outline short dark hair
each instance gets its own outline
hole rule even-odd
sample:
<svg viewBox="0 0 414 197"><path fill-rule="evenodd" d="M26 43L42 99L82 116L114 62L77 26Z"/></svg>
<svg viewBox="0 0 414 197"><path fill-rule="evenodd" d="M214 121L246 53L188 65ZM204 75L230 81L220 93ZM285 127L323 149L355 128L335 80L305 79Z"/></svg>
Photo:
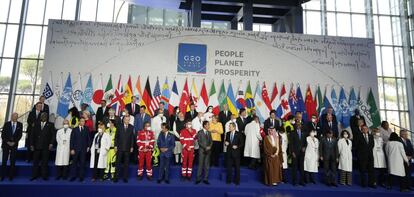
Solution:
<svg viewBox="0 0 414 197"><path fill-rule="evenodd" d="M145 121L144 124L144 125L149 124L151 123L149 121Z"/></svg>
<svg viewBox="0 0 414 197"><path fill-rule="evenodd" d="M381 127L382 127L386 126L384 125L389 123L387 121L382 121L381 123Z"/></svg>
<svg viewBox="0 0 414 197"><path fill-rule="evenodd" d="M240 108L239 113L240 114L246 111L246 109L244 108Z"/></svg>
<svg viewBox="0 0 414 197"><path fill-rule="evenodd" d="M210 122L206 121L203 121L202 125L204 129L204 127Z"/></svg>
<svg viewBox="0 0 414 197"><path fill-rule="evenodd" d="M102 98L101 102L105 102L106 104L107 101L103 99Z"/></svg>
<svg viewBox="0 0 414 197"><path fill-rule="evenodd" d="M349 137L350 135L350 134L348 130L342 130L341 135L342 139L343 138L345 133L347 133Z"/></svg>
<svg viewBox="0 0 414 197"><path fill-rule="evenodd" d="M146 107L145 105L141 105L140 109L141 108L143 108L145 111Z"/></svg>
<svg viewBox="0 0 414 197"><path fill-rule="evenodd" d="M272 109L269 113L270 116L273 112L276 116L276 110Z"/></svg>
<svg viewBox="0 0 414 197"><path fill-rule="evenodd" d="M161 125L162 128L163 126L168 129L169 129L169 127L167 123L163 122Z"/></svg>

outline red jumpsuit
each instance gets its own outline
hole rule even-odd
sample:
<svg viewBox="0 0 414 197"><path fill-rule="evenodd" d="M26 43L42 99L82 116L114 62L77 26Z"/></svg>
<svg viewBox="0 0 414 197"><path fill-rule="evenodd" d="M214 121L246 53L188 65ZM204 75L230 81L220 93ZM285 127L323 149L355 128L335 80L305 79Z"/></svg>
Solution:
<svg viewBox="0 0 414 197"><path fill-rule="evenodd" d="M194 144L196 137L196 131L193 129L184 128L186 129L181 130L180 135L180 142L183 146L182 153L182 176L185 177L191 178L194 155Z"/></svg>
<svg viewBox="0 0 414 197"><path fill-rule="evenodd" d="M152 168L151 161L154 147L155 139L154 133L153 131L141 130L140 132L139 130L137 137L138 157L139 162L138 167L138 176L142 176L143 175L143 171L144 163L145 161L147 175L148 177L152 177L153 173L152 172Z"/></svg>

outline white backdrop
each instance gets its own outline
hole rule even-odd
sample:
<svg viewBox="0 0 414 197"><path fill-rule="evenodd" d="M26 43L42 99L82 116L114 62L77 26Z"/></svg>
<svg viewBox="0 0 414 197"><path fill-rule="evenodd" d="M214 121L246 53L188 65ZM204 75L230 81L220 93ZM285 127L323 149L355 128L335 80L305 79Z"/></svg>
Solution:
<svg viewBox="0 0 414 197"><path fill-rule="evenodd" d="M189 78L189 88L191 88L191 79L195 79L198 91L201 90L202 79L206 79L207 92L210 88L210 82L214 79L217 93L223 79L226 85L231 81L236 95L240 81L244 89L249 79L252 85L253 96L257 82L265 82L270 92L274 82L278 83L280 93L280 84L285 83L288 92L291 84L300 84L303 96L309 83L313 90L319 84L324 92L324 87L329 87L328 95L331 87L335 87L338 95L340 87L344 87L348 94L350 87L361 88L361 95L366 96L368 90L371 86L378 104L377 82L374 45L374 39L368 39L319 36L296 34L204 29L185 27L168 27L132 24L122 24L52 20L49 23L42 82L43 86L52 74L53 83L60 84L65 82L68 73L72 73L72 80L75 88L78 80L77 74L81 72L83 88L90 74L92 75L94 88L101 87L99 77L103 75L103 89L111 73L115 88L120 74L122 77L122 84L126 84L129 74L132 78L133 87L138 75L140 75L142 88L144 88L146 77L150 75L151 87L153 91L157 76L161 86L167 76L171 87L174 78L176 79L179 93L181 92L185 79ZM180 73L177 71L179 43L201 44L206 46L206 74L188 73ZM224 57L216 55L217 51L233 51L238 54L243 53L242 57ZM249 76L217 74L220 70L233 72L237 70L246 70ZM232 61L242 61L241 66L224 66L217 62Z"/></svg>

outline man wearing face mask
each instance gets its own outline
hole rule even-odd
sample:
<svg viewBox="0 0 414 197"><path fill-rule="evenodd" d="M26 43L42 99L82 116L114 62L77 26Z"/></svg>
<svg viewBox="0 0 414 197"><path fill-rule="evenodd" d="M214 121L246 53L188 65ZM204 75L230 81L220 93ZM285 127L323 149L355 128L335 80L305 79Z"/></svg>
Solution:
<svg viewBox="0 0 414 197"><path fill-rule="evenodd" d="M109 151L111 144L111 138L108 134L104 132L105 128L105 126L103 123L99 123L97 128L98 132L95 135L92 142L90 165L90 168L94 169L93 170L92 181L93 182L97 180L103 180L104 169L106 168L107 162L108 151Z"/></svg>
<svg viewBox="0 0 414 197"><path fill-rule="evenodd" d="M186 180L191 181L192 171L194 156L194 145L196 137L196 132L197 131L192 128L191 120L187 120L186 124L186 128L181 131L180 134L180 141L183 147L182 154L182 180L188 179Z"/></svg>
<svg viewBox="0 0 414 197"><path fill-rule="evenodd" d="M305 124L305 128L308 133L310 133L310 131L316 131L316 136L319 140L322 139L323 133L322 135L321 128L320 123L319 123L316 115L314 113L311 117L311 121L310 121Z"/></svg>
<svg viewBox="0 0 414 197"><path fill-rule="evenodd" d="M70 139L72 130L69 126L69 121L65 119L63 122L63 128L57 131L56 138L57 145L56 152L56 157L55 164L57 169L57 173L56 180L58 180L62 178L65 180L67 179L67 173L69 164L70 154Z"/></svg>
<svg viewBox="0 0 414 197"><path fill-rule="evenodd" d="M167 119L164 115L163 111L164 110L160 109L156 111L157 113L157 114L153 119L152 117L151 124L151 128L154 133L156 137L155 137L156 139L154 140L157 140L158 136L162 129L161 126L162 123L167 123L168 125Z"/></svg>
<svg viewBox="0 0 414 197"><path fill-rule="evenodd" d="M49 115L45 112L42 112L40 116L40 122L35 123L33 133L31 136L30 144L31 151L33 151L33 169L31 181L35 180L39 177L38 171L39 173L39 164L40 162L41 173L43 180L48 180L48 163L50 151L52 148L55 140L54 135L55 132L53 124L47 121Z"/></svg>
<svg viewBox="0 0 414 197"><path fill-rule="evenodd" d="M144 168L144 162L146 165L147 180L152 180L152 174L153 176L151 161L154 148L155 140L154 132L151 129L150 122L149 124L148 122L144 124L144 130L138 132L137 140L139 164L138 169L138 180L142 180L143 176ZM161 115L163 115L162 112Z"/></svg>
<svg viewBox="0 0 414 197"><path fill-rule="evenodd" d="M338 144L339 164L338 169L341 170L340 173L340 184L343 185L347 184L345 185L351 186L352 184L352 165L353 161L352 156L352 141L349 139L350 135L348 131L344 129L341 133L341 139L338 140Z"/></svg>
<svg viewBox="0 0 414 197"><path fill-rule="evenodd" d="M116 167L116 153L114 149L115 147L115 138L117 131L117 129L114 123L114 121L110 121L107 125L107 128L105 132L110 136L111 144L108 152L107 159L107 163L106 168L104 174L104 179L113 179L116 171L115 169Z"/></svg>

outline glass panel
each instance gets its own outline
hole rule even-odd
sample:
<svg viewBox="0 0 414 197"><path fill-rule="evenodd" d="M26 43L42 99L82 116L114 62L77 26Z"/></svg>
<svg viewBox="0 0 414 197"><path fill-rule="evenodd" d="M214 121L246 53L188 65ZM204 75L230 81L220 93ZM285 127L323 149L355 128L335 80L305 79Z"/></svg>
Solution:
<svg viewBox="0 0 414 197"><path fill-rule="evenodd" d="M386 16L380 16L379 18L380 38L381 44L390 45L392 45L393 44L392 39L392 33L391 28L390 17Z"/></svg>
<svg viewBox="0 0 414 197"><path fill-rule="evenodd" d="M5 47L3 52L3 56L6 57L14 57L15 53L16 44L17 40L18 29L18 25L8 25L7 30L5 42Z"/></svg>
<svg viewBox="0 0 414 197"><path fill-rule="evenodd" d="M97 13L97 21L102 22L111 22L113 21L114 5L114 0L99 0L98 8ZM116 13L118 11L117 9Z"/></svg>
<svg viewBox="0 0 414 197"><path fill-rule="evenodd" d="M82 1L81 5L80 16L80 20L87 21L95 21L96 19L97 4L97 0L89 0L85 1Z"/></svg>
<svg viewBox="0 0 414 197"><path fill-rule="evenodd" d="M3 93L9 93L11 78L12 71L14 59L1 59L1 63L0 78L0 92ZM2 110L0 110L0 111L4 111Z"/></svg>
<svg viewBox="0 0 414 197"><path fill-rule="evenodd" d="M398 102L400 110L408 110L407 98L407 94L406 81L405 79L397 79L398 90L398 96L399 100Z"/></svg>
<svg viewBox="0 0 414 197"><path fill-rule="evenodd" d="M337 0L327 0L326 3L327 12L328 11L335 11L335 1Z"/></svg>
<svg viewBox="0 0 414 197"><path fill-rule="evenodd" d="M374 34L375 44L380 44L380 34L378 20L378 16L373 16L374 30Z"/></svg>
<svg viewBox="0 0 414 197"><path fill-rule="evenodd" d="M5 39L5 33L6 25L4 25L0 24L0 58L3 51L3 46Z"/></svg>
<svg viewBox="0 0 414 197"><path fill-rule="evenodd" d="M385 111L381 110L380 113L380 117L381 115L382 120L386 120L386 115Z"/></svg>
<svg viewBox="0 0 414 197"><path fill-rule="evenodd" d="M376 58L377 74L379 76L383 76L382 73L382 65L381 54L381 50L379 49L382 49L378 46L375 47L376 53Z"/></svg>
<svg viewBox="0 0 414 197"><path fill-rule="evenodd" d="M377 14L378 12L377 0L372 0L372 6L373 14Z"/></svg>
<svg viewBox="0 0 414 197"><path fill-rule="evenodd" d="M393 48L391 47L382 47L382 57L383 75L386 76L395 76L394 61L394 55Z"/></svg>
<svg viewBox="0 0 414 197"><path fill-rule="evenodd" d="M0 3L0 22L6 22L7 20L7 18L9 11L10 0L1 0Z"/></svg>
<svg viewBox="0 0 414 197"><path fill-rule="evenodd" d="M22 1L20 0L11 0L11 4L9 16L9 20L8 21L12 23L19 23L20 19L20 15L21 11Z"/></svg>
<svg viewBox="0 0 414 197"><path fill-rule="evenodd" d="M44 27L43 30L42 38L41 42L41 46L40 55L39 55L42 60L44 56L46 42L47 38L47 27Z"/></svg>
<svg viewBox="0 0 414 197"><path fill-rule="evenodd" d="M175 11L165 10L165 25L168 26L178 26L179 22L180 17L181 19L181 15L180 13Z"/></svg>
<svg viewBox="0 0 414 197"><path fill-rule="evenodd" d="M400 11L399 7L400 9L399 2L400 4L399 0L390 0L391 5L389 6L391 6L390 9L392 15L399 15L401 14ZM410 7L409 5L408 8Z"/></svg>
<svg viewBox="0 0 414 197"><path fill-rule="evenodd" d="M302 5L304 9L320 10L320 1L318 0L313 0L309 1L303 4Z"/></svg>
<svg viewBox="0 0 414 197"><path fill-rule="evenodd" d="M25 29L24 39L23 43L22 56L24 58L28 56L30 56L36 58L37 58L39 52L41 35L42 31L42 27L38 26L31 26L27 25Z"/></svg>
<svg viewBox="0 0 414 197"><path fill-rule="evenodd" d="M393 17L391 18L392 24L392 32L394 45L398 45L400 46L402 45L401 38L401 27L400 18L398 17Z"/></svg>
<svg viewBox="0 0 414 197"><path fill-rule="evenodd" d="M127 23L128 21L128 11L129 3L125 2L126 1L121 1L115 0L115 8L114 21L118 23Z"/></svg>
<svg viewBox="0 0 414 197"><path fill-rule="evenodd" d="M260 31L260 27L259 24L253 24L253 31Z"/></svg>
<svg viewBox="0 0 414 197"><path fill-rule="evenodd" d="M134 5L132 10L132 23L137 24L146 24L147 20L147 8L142 6L138 6Z"/></svg>
<svg viewBox="0 0 414 197"><path fill-rule="evenodd" d="M364 15L357 14L353 14L352 17L352 36L355 37L367 37L367 33L366 16Z"/></svg>
<svg viewBox="0 0 414 197"><path fill-rule="evenodd" d="M398 111L387 111L387 121L390 123L392 123L396 125L400 125L399 116L399 115ZM397 133L399 131L398 127L397 129ZM392 125L391 128L393 128Z"/></svg>
<svg viewBox="0 0 414 197"><path fill-rule="evenodd" d="M76 10L76 6L77 0L64 0L63 10L63 14L62 19L70 20L74 20L75 18Z"/></svg>
<svg viewBox="0 0 414 197"><path fill-rule="evenodd" d="M43 19L46 0L37 0L35 1L28 1L28 11L26 21L27 24L43 24Z"/></svg>
<svg viewBox="0 0 414 197"><path fill-rule="evenodd" d="M385 109L385 100L383 88L383 78L378 78L378 87L379 99L379 103L380 109Z"/></svg>
<svg viewBox="0 0 414 197"><path fill-rule="evenodd" d="M8 95L0 95L0 109L7 109L7 105ZM2 125L3 126L5 121L6 111L7 110L0 110L0 125Z"/></svg>
<svg viewBox="0 0 414 197"><path fill-rule="evenodd" d="M228 22L213 22L213 29L215 29L226 30L230 28L230 23ZM259 26L260 28L261 31L261 25Z"/></svg>
<svg viewBox="0 0 414 197"><path fill-rule="evenodd" d="M263 32L272 32L272 25L265 24L261 24L260 27L260 31ZM226 26L229 27L230 26L229 23L226 23Z"/></svg>
<svg viewBox="0 0 414 197"><path fill-rule="evenodd" d="M400 126L404 128L411 129L410 127L409 120L409 113L405 112L401 112L400 114L401 124Z"/></svg>
<svg viewBox="0 0 414 197"><path fill-rule="evenodd" d="M351 19L350 14L346 14L338 13L337 16L337 23L341 25L339 25L337 26L338 36L347 36L347 37L351 36Z"/></svg>
<svg viewBox="0 0 414 197"><path fill-rule="evenodd" d="M34 88L36 81L36 73L38 72L37 68L38 62L38 60L21 60L20 65L20 69L18 78L17 87L16 93L23 93L28 94L33 93Z"/></svg>
<svg viewBox="0 0 414 197"><path fill-rule="evenodd" d="M38 67L38 71L36 77L35 96L36 95L40 95L43 90L42 88L41 90L41 84L43 68L43 60L39 60Z"/></svg>
<svg viewBox="0 0 414 197"><path fill-rule="evenodd" d="M17 95L15 97L14 108L14 112L17 112L19 114L23 114L31 110L33 106L33 96L29 96Z"/></svg>
<svg viewBox="0 0 414 197"><path fill-rule="evenodd" d="M351 8L352 12L366 13L364 12L366 12L365 7L365 0L351 0Z"/></svg>
<svg viewBox="0 0 414 197"><path fill-rule="evenodd" d="M390 13L389 0L378 0L378 13L381 14L387 14L389 15Z"/></svg>
<svg viewBox="0 0 414 197"><path fill-rule="evenodd" d="M337 0L336 3L336 5L337 11L346 12L350 12L350 0Z"/></svg>
<svg viewBox="0 0 414 197"><path fill-rule="evenodd" d="M212 28L212 22L210 21L201 21L201 28L205 28L210 29Z"/></svg>
<svg viewBox="0 0 414 197"><path fill-rule="evenodd" d="M153 25L163 25L163 11L162 9L152 8L149 7L148 10L148 24Z"/></svg>
<svg viewBox="0 0 414 197"><path fill-rule="evenodd" d="M320 12L308 11L307 12L307 21L306 19L307 34L313 34L320 35L321 33L321 14Z"/></svg>
<svg viewBox="0 0 414 197"><path fill-rule="evenodd" d="M337 35L336 24L336 14L333 12L328 12L327 15L327 31L328 35L332 36L336 36Z"/></svg>
<svg viewBox="0 0 414 197"><path fill-rule="evenodd" d="M61 19L62 12L63 0L48 0L47 3L46 8L45 19L44 23L47 24L49 19Z"/></svg>
<svg viewBox="0 0 414 197"><path fill-rule="evenodd" d="M397 99L396 84L396 80L393 78L384 78L385 96L386 105L386 109L398 110Z"/></svg>
<svg viewBox="0 0 414 197"><path fill-rule="evenodd" d="M401 47L395 47L394 50L395 65L396 75L398 77L405 77L404 64L403 56L403 52Z"/></svg>

